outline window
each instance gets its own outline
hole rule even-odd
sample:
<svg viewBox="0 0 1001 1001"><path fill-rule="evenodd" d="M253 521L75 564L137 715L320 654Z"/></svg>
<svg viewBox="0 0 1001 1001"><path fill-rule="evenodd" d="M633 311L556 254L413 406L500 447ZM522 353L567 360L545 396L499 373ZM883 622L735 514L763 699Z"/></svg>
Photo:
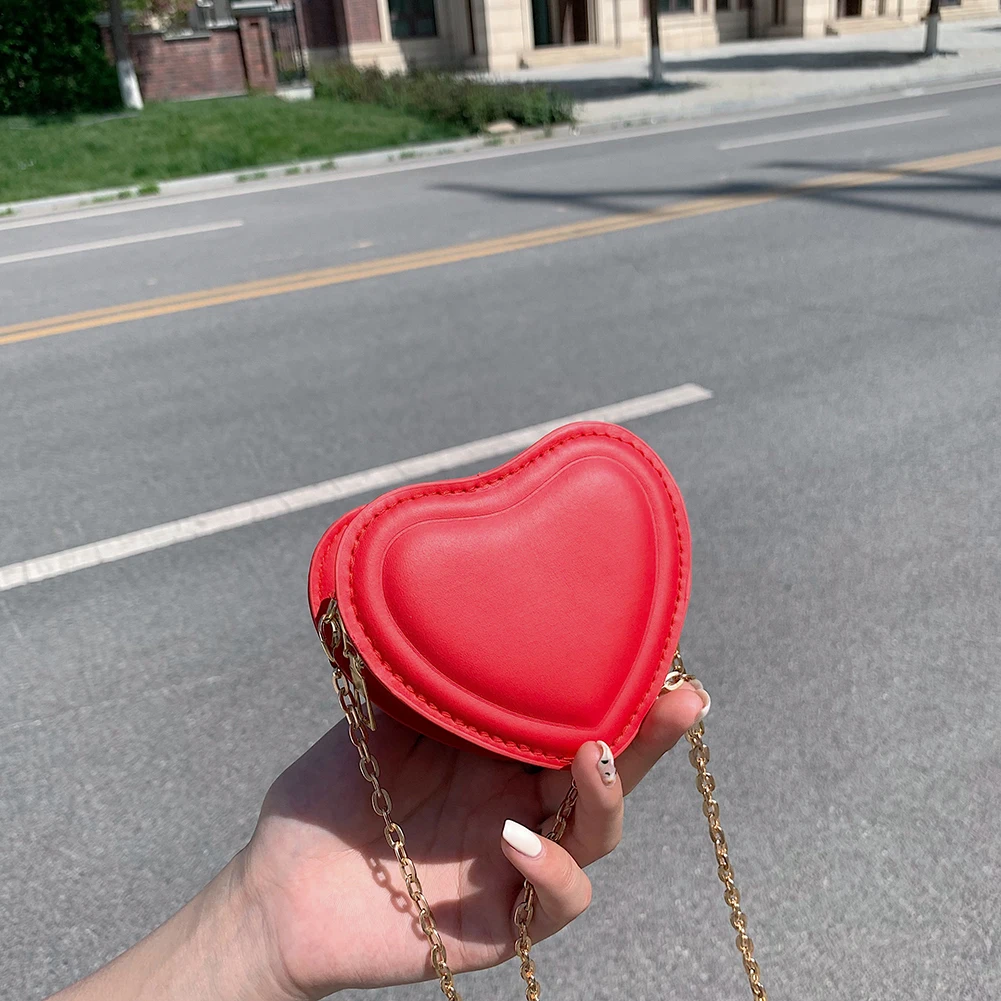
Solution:
<svg viewBox="0 0 1001 1001"><path fill-rule="evenodd" d="M658 9L661 14L674 13L694 13L695 7L694 0L658 0Z"/></svg>
<svg viewBox="0 0 1001 1001"><path fill-rule="evenodd" d="M715 8L717 12L728 12L732 10L745 11L749 9L750 5L750 0L716 0Z"/></svg>
<svg viewBox="0 0 1001 1001"><path fill-rule="evenodd" d="M433 37L437 36L434 0L388 0L392 34L393 39L420 38Z"/></svg>

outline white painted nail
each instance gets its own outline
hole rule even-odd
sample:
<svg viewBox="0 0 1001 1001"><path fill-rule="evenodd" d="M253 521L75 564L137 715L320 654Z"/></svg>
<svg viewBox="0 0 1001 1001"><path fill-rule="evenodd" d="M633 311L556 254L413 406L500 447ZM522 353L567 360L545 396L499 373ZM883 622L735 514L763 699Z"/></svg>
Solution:
<svg viewBox="0 0 1001 1001"><path fill-rule="evenodd" d="M601 750L601 754L598 761L597 767L604 783L609 786L615 783L616 773L614 757L609 746L602 740L597 741Z"/></svg>
<svg viewBox="0 0 1001 1001"><path fill-rule="evenodd" d="M708 692L706 691L701 686L696 690L704 706L696 718L695 722L698 723L705 719L709 712L711 707L711 698Z"/></svg>
<svg viewBox="0 0 1001 1001"><path fill-rule="evenodd" d="M505 842L521 854L534 858L540 855L543 849L542 841L534 832L512 820L505 820L502 836Z"/></svg>

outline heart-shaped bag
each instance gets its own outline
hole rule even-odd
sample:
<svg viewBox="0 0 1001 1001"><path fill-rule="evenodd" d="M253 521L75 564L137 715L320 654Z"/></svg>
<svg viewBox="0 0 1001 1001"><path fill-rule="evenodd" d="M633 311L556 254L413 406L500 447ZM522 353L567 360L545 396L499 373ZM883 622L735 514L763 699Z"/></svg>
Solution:
<svg viewBox="0 0 1001 1001"><path fill-rule="evenodd" d="M323 534L311 560L308 587L312 617L334 671L334 682L380 816L430 942L432 963L446 997L458 999L442 944L368 746L365 729L374 729L373 703L404 724L439 741L553 769L567 768L584 741L605 740L616 757L629 745L660 692L694 680L686 674L677 648L690 593L691 549L688 521L680 491L660 458L639 437L616 425L588 421L559 428L499 468L468 478L402 487L344 515ZM700 721L687 734L727 900L754 997L766 1001L734 885ZM518 951L530 1001L539 995L529 954L534 891L528 882L516 915ZM548 836L558 841L572 815L576 791L572 783Z"/></svg>

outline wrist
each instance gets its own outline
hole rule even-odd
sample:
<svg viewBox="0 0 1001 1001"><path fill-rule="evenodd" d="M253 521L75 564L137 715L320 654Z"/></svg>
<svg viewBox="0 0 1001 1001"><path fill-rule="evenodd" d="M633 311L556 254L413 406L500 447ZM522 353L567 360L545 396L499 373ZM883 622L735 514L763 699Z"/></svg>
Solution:
<svg viewBox="0 0 1001 1001"><path fill-rule="evenodd" d="M307 1001L307 997L296 987L284 966L270 916L247 876L245 850L236 856L188 906L194 907L189 930L189 948L198 966L204 971L209 990L205 1001L244 1001L247 997L260 1001Z"/></svg>
<svg viewBox="0 0 1001 1001"><path fill-rule="evenodd" d="M249 887L244 872L244 853L240 853L194 898L164 924L106 966L54 996L50 1001L103 1001L110 996L119 1001L275 1001L305 1001L305 995L298 991L284 972L265 910Z"/></svg>

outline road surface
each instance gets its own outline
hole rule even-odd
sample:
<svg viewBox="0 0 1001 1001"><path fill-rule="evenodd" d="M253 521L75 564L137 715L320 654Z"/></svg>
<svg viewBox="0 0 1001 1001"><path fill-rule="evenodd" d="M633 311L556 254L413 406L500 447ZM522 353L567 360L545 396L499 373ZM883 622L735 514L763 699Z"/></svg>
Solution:
<svg viewBox="0 0 1001 1001"><path fill-rule="evenodd" d="M114 956L184 903L247 839L269 781L338 718L305 600L306 563L320 532L344 510L379 492L372 479L345 476L691 383L713 394L626 421L664 456L685 493L694 532L694 594L683 643L687 663L714 693L709 728L724 820L766 985L773 1001L1001 997L1001 957L994 891L1001 881L1001 675L1000 671L1001 348L1001 86L631 136L591 137L346 176L298 179L219 197L133 203L0 226L0 685L0 891L2 996L39 999ZM626 843L593 871L595 905L570 931L536 950L547 998L737 1001L746 995L688 762L677 751L628 802ZM519 997L515 967L464 977L467 998ZM435 986L377 992L384 1001L431 1001ZM324 483L309 505L290 510L287 491ZM459 453L440 477L491 466ZM257 500L231 528L215 512Z"/></svg>

